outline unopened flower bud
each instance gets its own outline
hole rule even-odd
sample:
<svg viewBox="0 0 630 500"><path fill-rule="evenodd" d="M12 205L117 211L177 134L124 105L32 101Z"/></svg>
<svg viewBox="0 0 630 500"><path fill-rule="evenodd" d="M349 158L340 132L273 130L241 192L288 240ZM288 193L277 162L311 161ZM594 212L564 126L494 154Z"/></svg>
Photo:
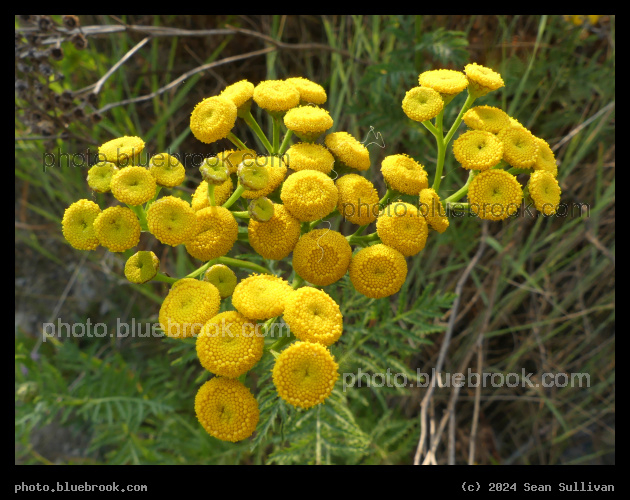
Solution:
<svg viewBox="0 0 630 500"><path fill-rule="evenodd" d="M217 185L221 185L227 180L229 175L227 166L217 157L209 157L211 158L206 158L200 168L200 171L203 179L210 184Z"/></svg>
<svg viewBox="0 0 630 500"><path fill-rule="evenodd" d="M265 197L261 197L253 200L249 203L248 207L248 211L250 218L258 222L267 222L273 217L274 213L274 208L273 203L269 199Z"/></svg>
<svg viewBox="0 0 630 500"><path fill-rule="evenodd" d="M250 159L246 159L238 166L238 174L239 182L246 188L250 190L259 190L266 187L270 180L268 169L264 166L258 165L255 160Z"/></svg>

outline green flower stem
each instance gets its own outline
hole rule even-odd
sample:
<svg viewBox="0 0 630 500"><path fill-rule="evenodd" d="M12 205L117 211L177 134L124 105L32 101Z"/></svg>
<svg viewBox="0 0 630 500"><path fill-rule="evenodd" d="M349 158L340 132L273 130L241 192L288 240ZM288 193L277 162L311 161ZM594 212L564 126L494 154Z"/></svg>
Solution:
<svg viewBox="0 0 630 500"><path fill-rule="evenodd" d="M239 183L236 189L230 197L223 205L223 207L229 209L241 196L244 191L246 191L246 188Z"/></svg>
<svg viewBox="0 0 630 500"><path fill-rule="evenodd" d="M349 238L360 236L363 232L369 225L368 223L368 225L364 225L359 227L356 231L356 232L349 236Z"/></svg>
<svg viewBox="0 0 630 500"><path fill-rule="evenodd" d="M476 175L476 171L470 170L468 178L464 186L461 187L458 191L454 193L450 196L443 200L446 203L450 203L455 202L462 198L462 197L466 195L467 191L468 191L469 185L472 180Z"/></svg>
<svg viewBox="0 0 630 500"><path fill-rule="evenodd" d="M373 233L368 235L362 236L350 236L346 237L346 238L350 244L364 243L368 242L377 241L379 240L379 237L377 233Z"/></svg>
<svg viewBox="0 0 630 500"><path fill-rule="evenodd" d="M383 197L379 202L379 205L381 208L385 206L391 197L395 195L395 191L389 188L388 189Z"/></svg>
<svg viewBox="0 0 630 500"><path fill-rule="evenodd" d="M262 130L260 126L249 110L245 116L244 115L244 120L246 123L259 139L270 155L273 149L271 144Z"/></svg>
<svg viewBox="0 0 630 500"><path fill-rule="evenodd" d="M334 209L331 213L327 215L327 216L317 220L310 223L309 224L309 231L313 230L315 227L323 221L329 218L334 217L339 214L338 210Z"/></svg>
<svg viewBox="0 0 630 500"><path fill-rule="evenodd" d="M301 235L307 233L311 230L310 223L308 222L302 222L301 225Z"/></svg>
<svg viewBox="0 0 630 500"><path fill-rule="evenodd" d="M498 164L491 168L494 169L502 169L509 165L506 161L502 159Z"/></svg>
<svg viewBox="0 0 630 500"><path fill-rule="evenodd" d="M445 148L450 141L461 124L462 118L464 114L472 105L476 98L469 93L467 98L451 128L447 134L444 140Z"/></svg>
<svg viewBox="0 0 630 500"><path fill-rule="evenodd" d="M443 168L445 160L446 148L446 144L443 134L443 115L444 111L442 110L436 118L436 126L437 134L435 134L438 150L437 164L434 181L432 187L437 193L439 189L441 182Z"/></svg>
<svg viewBox="0 0 630 500"><path fill-rule="evenodd" d="M273 127L272 134L273 145L272 154L278 154L279 148L280 123L279 118L278 118L274 116L273 119Z"/></svg>
<svg viewBox="0 0 630 500"><path fill-rule="evenodd" d="M167 283L171 284L177 282L175 281L179 281L175 278L172 278L167 276L160 272L159 271L153 279L154 281L158 281Z"/></svg>
<svg viewBox="0 0 630 500"><path fill-rule="evenodd" d="M247 211L235 211L231 213L234 217L244 219L249 219L250 217L249 212Z"/></svg>
<svg viewBox="0 0 630 500"><path fill-rule="evenodd" d="M136 215L138 217L142 232L143 231L148 231L148 225L147 220L146 213L144 209L141 205L133 206L131 205L127 205Z"/></svg>
<svg viewBox="0 0 630 500"><path fill-rule="evenodd" d="M296 272L295 277L291 285L293 289L297 289L298 288L304 284L304 280L305 279L301 278Z"/></svg>
<svg viewBox="0 0 630 500"><path fill-rule="evenodd" d="M206 183L208 184L207 192L207 196L210 206L215 206L215 199L214 195L215 185L210 183Z"/></svg>
<svg viewBox="0 0 630 500"><path fill-rule="evenodd" d="M283 140L280 146L278 153L279 155L283 155L289 147L290 143L290 140L293 134L293 130L287 130L287 131L284 136Z"/></svg>
<svg viewBox="0 0 630 500"><path fill-rule="evenodd" d="M426 120L428 121L421 122L425 127L428 130L433 134L435 138L439 141L440 138L439 133L436 127L432 124L430 120Z"/></svg>
<svg viewBox="0 0 630 500"><path fill-rule="evenodd" d="M512 168L506 171L513 175L525 174L524 173L530 174L534 172L534 170L530 169L519 169L515 167Z"/></svg>
<svg viewBox="0 0 630 500"><path fill-rule="evenodd" d="M281 338L270 346L268 350L278 351L295 339L295 338L291 332L290 335L286 337ZM273 318L274 320L277 318Z"/></svg>
<svg viewBox="0 0 630 500"><path fill-rule="evenodd" d="M452 210L458 209L463 210L470 210L470 204L466 202L452 202L447 204L447 207Z"/></svg>
<svg viewBox="0 0 630 500"><path fill-rule="evenodd" d="M248 150L247 146L237 137L231 132L230 133L227 137L227 139L231 142L238 148L241 150Z"/></svg>
<svg viewBox="0 0 630 500"><path fill-rule="evenodd" d="M272 274L269 270L259 265L246 261L238 259L223 256L217 259L219 263L229 266L239 267L249 269L260 273L267 274Z"/></svg>
<svg viewBox="0 0 630 500"><path fill-rule="evenodd" d="M204 272L210 267L218 262L218 259L211 259L211 260L202 265L201 267L189 274L184 277L186 278L194 278L200 275Z"/></svg>

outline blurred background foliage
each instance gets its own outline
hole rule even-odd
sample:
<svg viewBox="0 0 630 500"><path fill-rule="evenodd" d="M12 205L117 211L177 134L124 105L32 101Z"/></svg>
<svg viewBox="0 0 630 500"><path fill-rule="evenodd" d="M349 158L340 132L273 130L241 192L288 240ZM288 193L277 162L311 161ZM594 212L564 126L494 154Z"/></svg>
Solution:
<svg viewBox="0 0 630 500"><path fill-rule="evenodd" d="M66 206L91 195L85 180L87 169L65 158L44 171L45 153L83 153L118 135L141 135L151 155L162 151L213 154L230 144L203 145L191 136L187 121L195 104L236 81L305 76L325 86L336 130L347 130L363 141L373 129L383 140L371 136L372 178L382 195L385 188L377 171L383 156L405 152L433 171L436 153L429 133L403 115L400 102L422 71L440 68L459 69L473 61L499 71L507 85L478 102L503 108L551 145L557 157L564 203L587 205L561 218L523 217L489 225L480 259L464 286L443 371L533 372L532 382L540 382L543 372L588 372L591 388L568 387L463 388L455 397L451 388L436 389L430 405L430 420L439 422L450 401L454 408L448 439L437 448L437 462L467 463L472 438L476 446L474 464L594 464L614 462L615 412L614 304L615 296L615 16L441 16L77 16L16 16L15 306L16 463L118 464L187 463L411 463L420 435L419 407L426 389L389 387L341 389L341 379L326 405L301 413L278 401L269 378L269 359L247 375L247 385L258 395L262 418L254 439L231 445L209 437L195 419L193 405L195 391L206 378L190 343L152 338L70 338L41 342L44 322L104 323L111 333L122 322L144 326L155 320L167 287L163 284L132 285L123 278L123 257L102 251L78 252L65 243L59 225ZM412 377L435 366L458 280L480 245L482 223L477 219L455 219L445 234L432 233L425 251L409 261L408 281L396 297L376 301L357 295L345 281L326 290L341 302L345 331L335 353L343 372L405 373ZM168 274L182 276L196 266L181 248L163 248L142 239L141 248L155 250ZM447 157L442 185L456 191L465 174ZM179 195L189 198L200 176L192 167ZM72 27L77 21L82 29L56 43L56 26ZM137 44L142 44L102 85L94 85ZM447 109L444 122L450 125L463 101L460 95ZM250 145L256 138L237 122L237 135ZM106 197L97 194L94 199L105 207ZM243 258L256 258L239 246Z"/></svg>

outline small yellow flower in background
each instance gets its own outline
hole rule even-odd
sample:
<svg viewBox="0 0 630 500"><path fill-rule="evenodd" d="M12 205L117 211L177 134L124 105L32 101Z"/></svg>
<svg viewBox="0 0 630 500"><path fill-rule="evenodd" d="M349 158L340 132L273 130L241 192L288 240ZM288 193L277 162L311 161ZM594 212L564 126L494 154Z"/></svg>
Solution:
<svg viewBox="0 0 630 500"><path fill-rule="evenodd" d="M510 118L504 111L499 108L488 106L477 106L468 110L463 116L463 120L468 127L475 130L483 130L494 134L498 134L503 129L511 125Z"/></svg>
<svg viewBox="0 0 630 500"><path fill-rule="evenodd" d="M236 379L215 377L200 387L195 399L195 410L197 418L206 431L212 436L223 441L237 442L247 438L252 435L256 428L259 418L259 410L257 401L248 388Z"/></svg>
<svg viewBox="0 0 630 500"><path fill-rule="evenodd" d="M284 81L294 86L298 91L300 95L300 103L304 104L313 103L311 104L321 105L325 103L327 99L327 96L324 88L320 85L312 81L302 77L296 77L292 78L289 78Z"/></svg>
<svg viewBox="0 0 630 500"><path fill-rule="evenodd" d="M469 82L468 90L470 94L476 98L481 97L493 91L505 86L504 82L500 74L491 69L475 63L465 65L464 70Z"/></svg>
<svg viewBox="0 0 630 500"><path fill-rule="evenodd" d="M247 159L243 160L243 164L254 162L266 170L269 175L269 180L266 186L262 189L257 189L255 190L249 189L243 192L242 197L246 199L254 199L268 196L271 193L279 187L285 179L288 170L286 165L281 158L272 156L257 156L255 160Z"/></svg>
<svg viewBox="0 0 630 500"><path fill-rule="evenodd" d="M253 97L254 89L254 85L246 79L244 79L226 87L221 93L220 96L230 99L234 103L237 108L237 114L240 116L249 112L251 107L251 101Z"/></svg>
<svg viewBox="0 0 630 500"><path fill-rule="evenodd" d="M371 164L370 161L369 152L365 146L350 134L347 132L337 132L326 135L325 144L335 158L340 164L361 171L369 170Z"/></svg>
<svg viewBox="0 0 630 500"><path fill-rule="evenodd" d="M190 123L190 127L193 134L199 141L208 144L215 142L228 136L235 124L237 116L237 108L232 100L221 96L213 96L205 99L196 105L191 115Z"/></svg>
<svg viewBox="0 0 630 500"><path fill-rule="evenodd" d="M455 158L465 169L480 170L486 170L498 164L503 157L503 144L493 133L481 130L471 130L462 134L453 142L453 150Z"/></svg>
<svg viewBox="0 0 630 500"><path fill-rule="evenodd" d="M141 231L141 227L136 215L132 210L126 207L117 206L108 208L99 214L94 221L94 230L100 244L112 252L122 252L135 246L139 243Z"/></svg>
<svg viewBox="0 0 630 500"><path fill-rule="evenodd" d="M195 212L185 200L172 196L168 196L162 198L151 204L147 213L147 223L149 231L161 242L168 245L175 246L185 242L195 235L195 231L196 217Z"/></svg>
<svg viewBox="0 0 630 500"><path fill-rule="evenodd" d="M226 311L216 315L207 322L197 337L196 344L196 351L201 365L213 374L225 377L236 378L250 370L262 358L264 343L264 337L256 328L256 322L235 311Z"/></svg>
<svg viewBox="0 0 630 500"><path fill-rule="evenodd" d="M415 87L407 92L402 102L402 108L405 114L411 119L418 122L423 122L431 119L435 117L443 110L444 102L440 94L431 88L427 87Z"/></svg>
<svg viewBox="0 0 630 500"><path fill-rule="evenodd" d="M533 134L523 126L515 126L513 125L503 129L498 135L499 140L503 143L503 159L511 166L521 169L528 169L533 167L538 157L539 144Z"/></svg>
<svg viewBox="0 0 630 500"><path fill-rule="evenodd" d="M228 167L229 174L233 174L236 173L239 165L245 158L249 159L253 159L257 157L256 151L252 150L226 150L216 156Z"/></svg>
<svg viewBox="0 0 630 500"><path fill-rule="evenodd" d="M521 186L516 177L503 170L496 169L482 172L473 179L469 185L468 196L471 211L476 214L482 219L492 220L496 221L505 219L510 216L516 213L521 204L523 194Z"/></svg>
<svg viewBox="0 0 630 500"><path fill-rule="evenodd" d="M419 75L419 84L423 87L431 88L440 94L446 106L456 96L464 90L468 85L468 80L464 74L460 71L445 69L439 69L424 72Z"/></svg>
<svg viewBox="0 0 630 500"><path fill-rule="evenodd" d="M338 178L335 182L339 195L337 204L337 208L339 212L344 218L357 225L366 225L375 221L379 212L379 197L375 187L369 180L357 174L348 174Z"/></svg>
<svg viewBox="0 0 630 500"><path fill-rule="evenodd" d="M391 188L404 194L413 195L418 195L421 190L428 187L428 175L423 166L407 155L403 154L398 154L385 157L381 165L381 172L386 182Z"/></svg>
<svg viewBox="0 0 630 500"><path fill-rule="evenodd" d="M377 244L362 249L353 256L349 268L350 280L358 292L370 298L380 298L392 295L399 291L405 281L407 274L407 265L404 256L397 250L383 244Z"/></svg>
<svg viewBox="0 0 630 500"><path fill-rule="evenodd" d="M204 280L214 285L219 291L221 299L231 296L237 283L237 278L234 272L228 267L222 264L217 264L210 267L204 274Z"/></svg>
<svg viewBox="0 0 630 500"><path fill-rule="evenodd" d="M159 323L166 335L173 338L186 338L198 335L205 324L220 311L220 295L218 289L211 283L191 278L184 278L174 283L163 302L159 312Z"/></svg>
<svg viewBox="0 0 630 500"><path fill-rule="evenodd" d="M238 225L231 212L226 208L219 206L210 206L200 210L195 213L196 221L195 223L194 236L185 242L185 246L188 253L199 260L206 261L223 256L229 252L238 238Z"/></svg>
<svg viewBox="0 0 630 500"><path fill-rule="evenodd" d="M277 80L267 80L259 83L254 89L253 99L260 107L271 113L281 114L299 105L300 101L300 93L294 85L285 81Z"/></svg>
<svg viewBox="0 0 630 500"><path fill-rule="evenodd" d="M62 232L67 241L75 248L79 250L94 250L100 245L94 227L94 222L101 212L100 207L91 200L83 199L72 204L65 210L62 222Z"/></svg>
<svg viewBox="0 0 630 500"><path fill-rule="evenodd" d="M133 206L141 205L154 198L157 186L154 176L145 168L140 166L132 166L122 169L114 173L111 182L111 189L112 193L116 199L123 203Z"/></svg>
<svg viewBox="0 0 630 500"><path fill-rule="evenodd" d="M547 216L555 214L560 203L561 189L557 180L552 174L546 171L540 170L532 174L528 182L528 187L529 193L535 205L537 210Z"/></svg>
<svg viewBox="0 0 630 500"><path fill-rule="evenodd" d="M292 130L296 136L305 141L312 142L317 139L320 135L333 126L333 121L328 111L322 108L311 106L299 106L288 111L284 116L284 123L288 130Z"/></svg>
<svg viewBox="0 0 630 500"><path fill-rule="evenodd" d="M151 157L149 164L149 171L154 177L158 185L171 188L180 185L185 179L185 168L177 158L166 153L160 153Z"/></svg>
<svg viewBox="0 0 630 500"><path fill-rule="evenodd" d="M294 248L297 243L300 236L300 222L288 212L283 204L273 204L274 215L268 222L258 222L250 218L248 226L248 236L251 247L260 255L265 259L276 260L280 260L288 256Z"/></svg>
<svg viewBox="0 0 630 500"><path fill-rule="evenodd" d="M314 221L324 217L330 213L336 208L338 199L338 191L333 181L328 176L321 172L312 170L304 170L291 174L282 186L280 196L285 207L295 218L301 221Z"/></svg>
<svg viewBox="0 0 630 500"><path fill-rule="evenodd" d="M392 203L386 207L378 218L376 226L378 236L384 244L397 250L407 257L415 255L422 250L425 246L428 234L428 226L426 220L418 211L416 207L408 203L398 201Z"/></svg>
<svg viewBox="0 0 630 500"><path fill-rule="evenodd" d="M91 167L88 172L87 181L91 189L97 192L104 193L111 191L111 180L113 176L118 170L115 164L108 162L99 162Z"/></svg>
<svg viewBox="0 0 630 500"><path fill-rule="evenodd" d="M138 284L146 283L155 277L159 269L159 259L152 251L138 251L127 260L124 271L125 275L130 282Z"/></svg>
<svg viewBox="0 0 630 500"><path fill-rule="evenodd" d="M237 285L232 296L232 304L240 313L249 318L256 320L266 320L282 314L284 310L286 296L293 291L293 290L286 280L272 275L259 274L252 274Z"/></svg>
<svg viewBox="0 0 630 500"><path fill-rule="evenodd" d="M339 232L328 229L317 229L309 232L301 236L293 251L292 264L296 273L305 280L317 286L327 286L340 280L347 272L352 256L352 249L345 237Z"/></svg>
<svg viewBox="0 0 630 500"><path fill-rule="evenodd" d="M302 287L289 294L285 302L285 307L283 317L295 337L299 340L319 343L325 346L329 346L338 340L343 330L343 318L338 304L325 292L311 287Z"/></svg>
<svg viewBox="0 0 630 500"><path fill-rule="evenodd" d="M289 162L288 166L294 171L309 170L316 170L328 174L332 171L335 161L333 155L323 145L301 142L292 145L287 151L285 155Z"/></svg>
<svg viewBox="0 0 630 500"><path fill-rule="evenodd" d="M534 170L539 171L545 171L549 173L555 178L557 175L557 165L554 153L548 143L543 139L536 137L535 140L539 147L536 161L533 166Z"/></svg>
<svg viewBox="0 0 630 500"><path fill-rule="evenodd" d="M304 342L296 342L283 351L282 351L276 360L272 373L273 381L279 396L291 405L307 409L323 402L329 397L338 378L338 365L326 347L318 343Z"/></svg>
<svg viewBox="0 0 630 500"><path fill-rule="evenodd" d="M124 136L105 143L99 147L99 160L103 161L111 162L121 167L132 165L134 161L144 149L145 145L144 141L140 137L132 136Z"/></svg>
<svg viewBox="0 0 630 500"><path fill-rule="evenodd" d="M431 188L421 190L419 197L421 215L424 216L428 224L437 232L442 233L449 227L450 223L438 194Z"/></svg>
<svg viewBox="0 0 630 500"><path fill-rule="evenodd" d="M194 211L198 211L202 209L210 206L207 194L208 188L208 184L206 181L202 181L198 186L193 194L191 205ZM228 178L224 183L214 187L214 192L215 204L219 206L226 202L232 193L234 188L232 179Z"/></svg>

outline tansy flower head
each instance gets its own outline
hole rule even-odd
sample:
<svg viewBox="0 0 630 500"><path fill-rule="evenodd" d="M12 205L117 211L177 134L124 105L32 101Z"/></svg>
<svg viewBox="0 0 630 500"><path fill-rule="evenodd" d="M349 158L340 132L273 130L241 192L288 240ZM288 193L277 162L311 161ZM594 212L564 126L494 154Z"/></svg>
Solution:
<svg viewBox="0 0 630 500"><path fill-rule="evenodd" d="M286 296L293 290L289 284L284 280L276 276L263 274L261 275L253 274L239 283L236 287L232 296L232 304L240 313L249 318L256 320L262 320L269 319L282 314L284 310Z"/></svg>
<svg viewBox="0 0 630 500"><path fill-rule="evenodd" d="M428 226L426 221L419 213L417 208L410 204L398 201L392 203L385 208L378 218L376 226L378 236L384 244L397 250L405 256L413 256L422 250L425 246L428 234Z"/></svg>
<svg viewBox="0 0 630 500"><path fill-rule="evenodd" d="M156 180L146 168L139 166L131 166L120 170L112 176L111 185L111 191L115 198L123 203L133 206L140 205L150 200L155 196L156 188Z"/></svg>
<svg viewBox="0 0 630 500"><path fill-rule="evenodd" d="M248 388L236 379L216 377L203 384L195 397L195 410L197 418L206 431L215 438L225 441L236 442L247 438L252 435L256 428L259 418L259 410L257 401Z"/></svg>
<svg viewBox="0 0 630 500"><path fill-rule="evenodd" d="M337 179L335 183L339 194L337 208L340 214L352 223L360 225L366 225L375 221L379 212L379 196L373 184L367 179L357 174L347 174Z"/></svg>
<svg viewBox="0 0 630 500"><path fill-rule="evenodd" d="M248 213L251 220L262 223L267 222L274 216L274 205L272 201L265 197L262 197L251 200L248 206Z"/></svg>
<svg viewBox="0 0 630 500"><path fill-rule="evenodd" d="M481 130L471 130L462 134L453 142L453 150L455 158L465 169L480 170L486 170L498 164L501 160L503 156L503 144L493 133Z"/></svg>
<svg viewBox="0 0 630 500"><path fill-rule="evenodd" d="M94 229L94 221L102 211L97 204L92 201L86 199L82 199L72 204L65 210L62 222L62 232L67 241L75 248L81 250L94 250L100 245Z"/></svg>
<svg viewBox="0 0 630 500"><path fill-rule="evenodd" d="M549 173L555 178L557 175L557 166L554 153L548 143L543 139L536 137L535 140L539 147L538 150L538 155L533 166L534 170L539 171L545 171Z"/></svg>
<svg viewBox="0 0 630 500"><path fill-rule="evenodd" d="M561 189L557 180L550 172L540 170L533 173L530 177L528 184L529 193L535 204L537 210L547 216L555 214L560 202Z"/></svg>
<svg viewBox="0 0 630 500"><path fill-rule="evenodd" d="M94 221L94 230L100 244L112 252L122 252L137 245L139 241L141 231L141 227L136 215L132 210L126 207L117 206L108 208L99 214Z"/></svg>
<svg viewBox="0 0 630 500"><path fill-rule="evenodd" d="M251 102L254 91L254 84L245 79L226 87L221 93L220 96L230 99L235 105L239 116L243 115L249 112L251 107Z"/></svg>
<svg viewBox="0 0 630 500"><path fill-rule="evenodd" d="M404 256L397 250L383 244L378 244L362 249L352 257L349 268L349 274L352 284L359 293L371 298L380 298L392 295L400 290L406 278L407 272L407 266Z"/></svg>
<svg viewBox="0 0 630 500"><path fill-rule="evenodd" d="M171 188L180 185L185 179L185 169L184 167L175 156L172 156L166 153L160 153L150 158L149 169L150 173L153 175L158 185Z"/></svg>
<svg viewBox="0 0 630 500"><path fill-rule="evenodd" d="M202 209L210 206L207 194L208 188L208 184L206 181L202 181L196 189L193 195L191 205L194 211L198 211ZM233 191L233 184L232 179L229 177L222 185L215 186L214 191L215 204L219 206L226 202L232 193Z"/></svg>
<svg viewBox="0 0 630 500"><path fill-rule="evenodd" d="M468 127L475 130L483 130L497 135L502 129L508 127L510 124L509 116L504 111L499 108L488 106L477 106L468 110L463 116L463 120Z"/></svg>
<svg viewBox="0 0 630 500"><path fill-rule="evenodd" d="M245 159L255 159L257 155L254 150L227 150L218 154L217 156L228 168L230 174L236 173L239 165Z"/></svg>
<svg viewBox="0 0 630 500"><path fill-rule="evenodd" d="M113 176L118 170L115 164L108 162L99 162L91 167L88 172L87 181L91 189L97 192L105 193L111 191L111 180Z"/></svg>
<svg viewBox="0 0 630 500"><path fill-rule="evenodd" d="M143 151L145 144L141 138L134 136L124 136L105 143L99 147L99 160L103 161L111 162L121 167L125 167L132 164L135 158Z"/></svg>
<svg viewBox="0 0 630 500"><path fill-rule="evenodd" d="M260 255L265 259L276 260L280 260L288 256L296 245L300 236L300 222L288 212L283 204L274 204L274 213L272 218L266 222L259 222L250 218L248 226L248 237L251 247Z"/></svg>
<svg viewBox="0 0 630 500"><path fill-rule="evenodd" d="M504 82L500 75L491 69L477 64L478 63L473 63L466 65L464 70L469 82L468 90L471 95L477 98L485 95L504 86Z"/></svg>
<svg viewBox="0 0 630 500"><path fill-rule="evenodd" d="M211 157L205 159L199 169L203 180L209 184L216 186L225 183L229 176L229 170L227 165L217 157Z"/></svg>
<svg viewBox="0 0 630 500"><path fill-rule="evenodd" d="M269 170L264 163L259 165L255 160L245 160L239 165L238 170L239 183L249 190L259 191L264 189L269 184L270 178L270 174Z"/></svg>
<svg viewBox="0 0 630 500"><path fill-rule="evenodd" d="M197 336L207 321L218 313L220 306L220 295L218 289L211 283L190 278L184 278L174 283L163 302L159 312L159 318L160 326L167 336L175 338L183 338Z"/></svg>
<svg viewBox="0 0 630 500"><path fill-rule="evenodd" d="M384 158L381 167L381 172L386 182L391 188L404 194L413 195L418 195L421 190L428 187L428 176L422 165L407 155L402 154L388 156Z"/></svg>
<svg viewBox="0 0 630 500"><path fill-rule="evenodd" d="M325 139L326 146L340 164L360 171L364 171L370 169L370 161L369 152L366 147L350 134L347 132L336 132L327 135Z"/></svg>
<svg viewBox="0 0 630 500"><path fill-rule="evenodd" d="M269 112L277 114L281 114L298 105L300 101L300 94L295 86L285 81L277 80L268 80L260 82L255 88L253 98L256 103L262 108Z"/></svg>
<svg viewBox="0 0 630 500"><path fill-rule="evenodd" d="M352 250L346 238L338 232L326 228L311 231L301 236L293 251L292 264L296 273L305 280L317 286L326 286L336 282L346 274L352 255Z"/></svg>
<svg viewBox="0 0 630 500"><path fill-rule="evenodd" d="M419 75L419 83L421 86L431 88L436 91L441 95L445 105L449 103L453 98L464 90L468 85L468 81L465 75L460 71L445 69L425 71Z"/></svg>
<svg viewBox="0 0 630 500"><path fill-rule="evenodd" d="M435 230L440 233L443 233L449 226L449 220L446 216L446 213L439 197L435 190L429 188L421 191L419 196L420 210L421 215L424 216L428 224Z"/></svg>
<svg viewBox="0 0 630 500"><path fill-rule="evenodd" d="M222 96L216 96L205 99L196 105L191 115L190 124L191 131L196 138L202 142L209 144L224 138L228 136L235 124L237 116L237 108L232 100Z"/></svg>
<svg viewBox="0 0 630 500"><path fill-rule="evenodd" d="M237 283L237 278L234 272L228 267L222 264L217 264L210 267L204 274L204 280L213 284L219 291L221 299L231 296Z"/></svg>
<svg viewBox="0 0 630 500"><path fill-rule="evenodd" d="M311 104L321 105L325 103L327 99L327 96L325 90L322 86L303 77L295 77L293 78L289 78L284 81L294 86L298 91L300 95L300 103L304 104L313 103Z"/></svg>
<svg viewBox="0 0 630 500"><path fill-rule="evenodd" d="M249 371L262 357L264 344L264 336L258 332L256 322L235 311L226 311L215 316L208 321L198 336L196 342L196 352L202 366L215 375L226 377L235 378Z"/></svg>
<svg viewBox="0 0 630 500"><path fill-rule="evenodd" d="M155 277L159 269L159 260L153 252L149 251L139 251L130 257L126 262L124 271L125 275L130 282L138 284L146 283Z"/></svg>
<svg viewBox="0 0 630 500"><path fill-rule="evenodd" d="M222 256L228 253L238 238L238 225L231 212L226 208L219 206L210 206L200 210L195 213L196 219L194 234L185 244L188 253L199 260L206 261Z"/></svg>
<svg viewBox="0 0 630 500"><path fill-rule="evenodd" d="M267 196L274 191L281 185L285 178L287 173L287 167L281 158L273 156L258 156L254 161L268 172L269 176L269 181L265 188L255 190L249 189L243 192L242 197L246 199L254 199ZM242 162L245 163L249 162L253 160L246 159Z"/></svg>
<svg viewBox="0 0 630 500"><path fill-rule="evenodd" d="M147 212L147 222L149 231L161 242L168 245L175 246L185 242L195 234L195 229L196 219L195 212L185 200L172 196L165 196L151 204Z"/></svg>
<svg viewBox="0 0 630 500"><path fill-rule="evenodd" d="M516 177L503 170L495 169L482 172L473 179L469 185L468 196L471 211L483 219L498 221L504 219L517 212L522 200L522 188Z"/></svg>
<svg viewBox="0 0 630 500"><path fill-rule="evenodd" d="M421 122L429 120L437 116L442 110L444 106L444 102L440 94L431 88L427 87L415 87L407 92L402 102L402 109L407 116L414 121Z"/></svg>
<svg viewBox="0 0 630 500"><path fill-rule="evenodd" d="M284 123L287 128L295 133L297 137L305 141L312 142L316 140L320 135L333 126L333 121L328 112L324 109L312 106L299 106L288 111L284 117Z"/></svg>
<svg viewBox="0 0 630 500"><path fill-rule="evenodd" d="M503 143L503 159L512 166L518 168L523 169L532 168L538 156L539 145L531 132L522 126L511 126L502 129L498 135L499 140Z"/></svg>
<svg viewBox="0 0 630 500"><path fill-rule="evenodd" d="M324 291L309 287L302 287L289 294L285 302L284 319L294 336L299 340L319 343L325 346L329 346L338 340L343 330L343 319L338 304Z"/></svg>
<svg viewBox="0 0 630 500"><path fill-rule="evenodd" d="M286 209L296 218L301 221L313 221L324 217L335 209L338 199L338 192L333 181L327 176L321 172L312 170L304 170L293 174L287 178L282 187L280 196Z"/></svg>
<svg viewBox="0 0 630 500"><path fill-rule="evenodd" d="M279 396L284 400L294 406L307 409L323 402L331 393L338 376L338 365L326 347L318 343L304 342L295 342L286 349L282 351L276 360L272 373L273 381Z"/></svg>
<svg viewBox="0 0 630 500"><path fill-rule="evenodd" d="M288 166L294 171L311 170L316 170L328 174L332 171L335 161L333 155L323 146L319 144L314 144L301 142L293 145L287 150L286 155L289 162Z"/></svg>

